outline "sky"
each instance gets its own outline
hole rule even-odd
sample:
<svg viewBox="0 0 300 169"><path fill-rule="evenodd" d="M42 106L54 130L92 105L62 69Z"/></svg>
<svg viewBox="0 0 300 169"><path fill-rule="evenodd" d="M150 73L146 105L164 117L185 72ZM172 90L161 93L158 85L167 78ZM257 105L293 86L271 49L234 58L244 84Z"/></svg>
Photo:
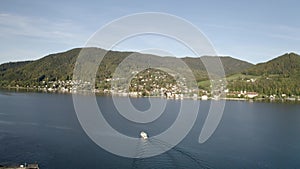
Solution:
<svg viewBox="0 0 300 169"><path fill-rule="evenodd" d="M288 52L293 52L300 53L300 26L298 10L300 6L300 2L296 0L279 0L275 1L265 0L266 1L256 0L248 1L242 0L236 1L228 0L224 1L220 0L203 1L199 0L191 1L159 0L146 1L138 0L110 0L78 1L74 0L70 1L54 0L50 1L32 0L0 0L0 64L13 61L33 60L38 59L52 53L56 53L79 47L83 47L89 39L95 32L112 21L124 16L136 13L151 12L161 12L170 14L182 18L196 26L209 40L213 45L218 55L228 56L254 63L264 62ZM179 57L183 57L192 55L190 51L185 50L178 44L167 38L153 35L146 35L139 37L132 37L115 48L116 50L139 51L149 51L162 47L165 54L171 54Z"/></svg>

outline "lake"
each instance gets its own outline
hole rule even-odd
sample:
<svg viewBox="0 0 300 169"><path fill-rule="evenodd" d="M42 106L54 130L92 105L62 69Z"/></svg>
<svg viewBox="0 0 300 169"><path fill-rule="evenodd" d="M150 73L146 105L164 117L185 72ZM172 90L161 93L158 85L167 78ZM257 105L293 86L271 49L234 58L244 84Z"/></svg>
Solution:
<svg viewBox="0 0 300 169"><path fill-rule="evenodd" d="M198 139L210 106L210 101L195 101L200 103L199 113L194 126L186 137L179 144L163 154L148 158L127 158L118 156L106 151L93 142L83 130L77 118L73 105L72 94L55 94L0 91L0 165L6 165L38 162L41 169L98 168L122 168L126 169L137 168L300 168L300 104L294 104L249 102L241 101L227 101L222 119L214 134L203 144L198 143ZM158 134L167 129L176 119L181 102L177 100L167 100L167 105L164 113L156 120L148 124L129 123L118 112L109 96L97 96L97 102L106 120L119 132L132 137L138 137L139 131L147 130L150 136ZM147 98L132 98L130 102L140 110L145 110L150 106ZM150 140L155 144L162 146L168 146L167 144L158 140Z"/></svg>

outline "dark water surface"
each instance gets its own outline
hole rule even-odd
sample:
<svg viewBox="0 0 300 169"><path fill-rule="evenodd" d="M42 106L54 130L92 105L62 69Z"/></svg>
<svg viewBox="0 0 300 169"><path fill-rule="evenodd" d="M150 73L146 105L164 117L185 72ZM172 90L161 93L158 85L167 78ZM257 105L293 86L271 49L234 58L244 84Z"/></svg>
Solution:
<svg viewBox="0 0 300 169"><path fill-rule="evenodd" d="M71 95L57 94L11 92L4 91L0 93L0 165L39 162L41 169L49 169L122 168L231 168L300 168L300 105L296 104L260 103L254 103L238 101L227 101L222 120L213 136L205 143L199 144L198 139L210 105L210 101L201 101L199 114L195 125L185 139L178 145L167 152L155 157L143 159L132 159L117 156L106 151L99 147L85 134L78 121L74 109ZM180 105L180 101L168 100L167 106L162 116L152 123L146 124L129 123L120 115L114 107L111 97L102 97L98 96L97 100L105 118L118 132L137 138L140 130L146 130L150 136L158 134L167 129L176 119ZM146 110L149 106L149 101L145 98L131 99L132 103L140 110ZM163 148L171 145L160 140L150 139L148 144L154 144Z"/></svg>

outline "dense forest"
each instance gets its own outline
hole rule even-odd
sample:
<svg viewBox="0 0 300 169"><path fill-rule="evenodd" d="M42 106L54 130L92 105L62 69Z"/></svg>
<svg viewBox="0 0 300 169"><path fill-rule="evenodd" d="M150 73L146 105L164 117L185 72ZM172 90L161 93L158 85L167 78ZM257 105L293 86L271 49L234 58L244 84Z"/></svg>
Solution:
<svg viewBox="0 0 300 169"><path fill-rule="evenodd" d="M62 80L68 80L72 79L74 67L78 56L82 50L81 48L77 48L61 53L51 54L38 60L23 62L7 63L0 65L0 87L16 87L14 86L31 87L40 85L44 82ZM130 52L107 51L97 48L91 48L89 49L84 49L85 52L90 53L98 53L105 52L106 54L99 67L97 73L96 86L101 88L105 87L105 88L109 87L107 83L104 83L105 79L112 78L113 74L120 63L129 56L133 56L128 62L128 64L124 71L129 72L135 69L137 65L145 64L145 60L149 61L153 65L157 65L161 67L167 67L182 72L187 72L186 68L182 67L177 64L183 61L191 70L197 81L207 80L208 78L205 67L201 60L202 59L188 57L184 58L164 57L153 55ZM229 57L220 57L224 67L225 73L228 75L238 73L254 65L250 63ZM205 59L214 59L217 57L207 57L206 55ZM91 62L97 62L92 60Z"/></svg>
<svg viewBox="0 0 300 169"><path fill-rule="evenodd" d="M227 78L227 88L231 91L251 91L256 92L262 95L279 95L286 94L287 96L300 95L300 56L294 53L287 53L283 55L264 63L254 65L250 63L229 57L219 57L223 65ZM89 55L95 55L95 53L107 53L103 58L96 74L96 82L95 87L99 89L107 89L111 87L108 79L112 78L119 65L127 58L127 64L123 69L124 74L136 70L138 65L144 65L143 70L148 69L147 64L159 67L167 67L182 73L189 73L186 69L190 69L196 80L199 84L199 88L209 90L210 83L208 77L205 66L202 61L216 59L216 56L205 56L198 58L187 57L183 58L167 57L163 57L154 55L131 52L107 51L97 48L84 48L85 52ZM77 48L61 53L51 54L35 61L30 61L7 63L0 65L0 87L32 87L46 84L51 81L63 81L72 80L73 72L77 58L83 48ZM165 75L166 81L173 83L173 77ZM89 62L94 63L98 62L96 56ZM179 63L184 63L189 67L182 67ZM166 75L163 70L160 74ZM152 87L148 85L149 90ZM161 82L160 85L165 86ZM137 89L132 88L133 91ZM154 72L160 71L159 69Z"/></svg>
<svg viewBox="0 0 300 169"><path fill-rule="evenodd" d="M264 63L260 63L252 67L241 72L241 74L228 77L228 88L235 91L245 90L248 91L254 91L266 95L275 95L282 96L282 94L289 96L295 95L300 96L300 56L294 53L287 53L274 59Z"/></svg>

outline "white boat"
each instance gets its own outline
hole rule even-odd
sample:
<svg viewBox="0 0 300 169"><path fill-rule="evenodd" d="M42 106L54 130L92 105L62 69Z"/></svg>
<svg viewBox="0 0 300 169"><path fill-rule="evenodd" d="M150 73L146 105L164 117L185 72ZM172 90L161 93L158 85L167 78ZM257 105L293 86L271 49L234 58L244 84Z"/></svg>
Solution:
<svg viewBox="0 0 300 169"><path fill-rule="evenodd" d="M145 140L149 139L148 138L148 136L146 132L142 131L140 134L141 138Z"/></svg>

